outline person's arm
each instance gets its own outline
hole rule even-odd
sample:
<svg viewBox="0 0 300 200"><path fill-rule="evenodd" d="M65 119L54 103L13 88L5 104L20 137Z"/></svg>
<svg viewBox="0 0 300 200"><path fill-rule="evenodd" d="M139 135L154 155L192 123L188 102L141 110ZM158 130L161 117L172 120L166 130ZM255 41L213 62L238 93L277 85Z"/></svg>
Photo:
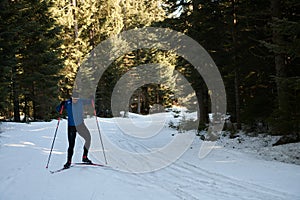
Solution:
<svg viewBox="0 0 300 200"><path fill-rule="evenodd" d="M81 99L83 104L86 105L91 105L93 97L91 96L90 98L86 99Z"/></svg>
<svg viewBox="0 0 300 200"><path fill-rule="evenodd" d="M65 101L63 101L56 107L56 111L61 113L65 106Z"/></svg>

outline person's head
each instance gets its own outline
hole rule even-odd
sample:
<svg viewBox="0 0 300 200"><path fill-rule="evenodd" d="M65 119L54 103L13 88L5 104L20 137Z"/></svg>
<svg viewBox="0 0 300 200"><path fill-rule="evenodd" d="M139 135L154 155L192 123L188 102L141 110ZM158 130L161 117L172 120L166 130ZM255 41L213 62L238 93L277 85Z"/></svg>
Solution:
<svg viewBox="0 0 300 200"><path fill-rule="evenodd" d="M79 94L77 92L73 92L72 97L72 103L77 103L77 102L79 98Z"/></svg>

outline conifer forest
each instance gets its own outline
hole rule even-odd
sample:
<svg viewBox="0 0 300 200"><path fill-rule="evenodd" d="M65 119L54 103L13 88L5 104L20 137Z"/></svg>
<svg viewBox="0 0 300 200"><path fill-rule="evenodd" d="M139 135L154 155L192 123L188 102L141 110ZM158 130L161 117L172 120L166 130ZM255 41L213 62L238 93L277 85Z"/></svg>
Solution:
<svg viewBox="0 0 300 200"><path fill-rule="evenodd" d="M59 114L55 109L56 105L70 97L74 88L74 81L79 68L84 61L85 56L99 44L109 38L128 30L147 27L167 28L184 34L195 40L209 53L219 70L225 85L227 106L226 112L230 118L231 125L226 124L224 128L235 132L239 130L265 132L274 135L294 135L300 139L300 15L300 2L296 0L0 0L0 120L5 121L25 122L34 121L47 121L57 118ZM196 94L201 115L198 129L205 129L209 120L210 106L210 91L193 66L182 57L171 52L154 48L152 49L140 49L127 53L113 61L100 78L95 96L96 112L99 117L112 117L111 108L111 96L115 85L126 72L140 65L151 63L162 63L167 68L161 69L161 75L172 82L172 73L175 69L188 80ZM176 99L172 98L173 89L160 84L145 84L135 91L130 102L130 112L147 115L151 106L158 104L167 109L176 103Z"/></svg>

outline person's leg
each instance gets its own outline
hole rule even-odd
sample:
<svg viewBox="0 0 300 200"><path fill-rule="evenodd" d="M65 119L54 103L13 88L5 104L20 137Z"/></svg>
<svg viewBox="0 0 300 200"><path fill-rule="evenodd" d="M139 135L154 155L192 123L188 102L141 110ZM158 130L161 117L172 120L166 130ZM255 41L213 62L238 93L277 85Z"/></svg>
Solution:
<svg viewBox="0 0 300 200"><path fill-rule="evenodd" d="M84 160L88 161L87 156L88 156L88 152L90 147L91 140L91 136L89 131L83 122L82 124L81 124L76 127L78 132L80 136L84 138L85 142L84 146L83 159L86 159Z"/></svg>
<svg viewBox="0 0 300 200"><path fill-rule="evenodd" d="M67 163L66 162L65 167L69 167L71 164L73 154L74 150L76 135L76 127L74 126L68 126L68 142L69 144L68 148Z"/></svg>

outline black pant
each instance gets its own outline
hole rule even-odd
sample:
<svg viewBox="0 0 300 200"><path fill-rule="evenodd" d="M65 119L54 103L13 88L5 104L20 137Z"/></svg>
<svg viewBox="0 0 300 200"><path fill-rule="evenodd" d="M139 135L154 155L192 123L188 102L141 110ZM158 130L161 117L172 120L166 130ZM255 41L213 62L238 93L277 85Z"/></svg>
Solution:
<svg viewBox="0 0 300 200"><path fill-rule="evenodd" d="M71 162L74 150L76 135L76 133L77 131L79 135L84 138L85 141L84 148L83 156L87 156L91 141L91 136L89 131L83 122L82 124L81 124L77 126L68 126L68 140L69 144L68 151L68 156L67 160Z"/></svg>

